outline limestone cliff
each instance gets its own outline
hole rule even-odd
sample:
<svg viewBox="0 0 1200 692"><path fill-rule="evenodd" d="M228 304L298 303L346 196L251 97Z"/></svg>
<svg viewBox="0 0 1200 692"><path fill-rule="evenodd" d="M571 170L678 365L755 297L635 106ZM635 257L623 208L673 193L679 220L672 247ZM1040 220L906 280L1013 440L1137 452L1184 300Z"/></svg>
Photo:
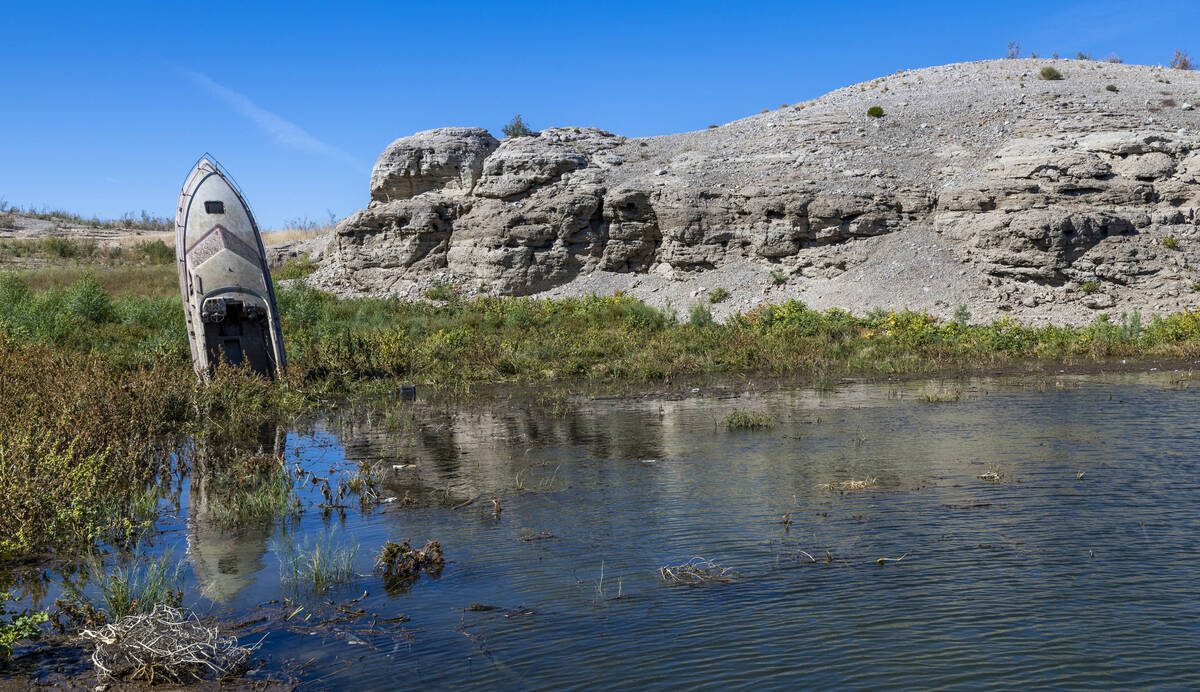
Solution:
<svg viewBox="0 0 1200 692"><path fill-rule="evenodd" d="M369 206L340 222L311 283L340 294L415 295L434 278L474 291L518 295L619 289L680 307L718 283L734 293L724 310L740 310L790 297L862 311L875 307L923 309L947 315L963 303L979 318L1010 311L1038 321L1084 321L1103 308L1170 311L1195 305L1200 255L1200 110L1200 73L1086 61L1001 60L904 71L709 130L633 140L593 128L555 128L499 142L481 128L442 128L399 139L387 148L374 168ZM1066 79L1038 79L1045 65L1054 65ZM868 116L871 105L883 108L883 117Z"/></svg>

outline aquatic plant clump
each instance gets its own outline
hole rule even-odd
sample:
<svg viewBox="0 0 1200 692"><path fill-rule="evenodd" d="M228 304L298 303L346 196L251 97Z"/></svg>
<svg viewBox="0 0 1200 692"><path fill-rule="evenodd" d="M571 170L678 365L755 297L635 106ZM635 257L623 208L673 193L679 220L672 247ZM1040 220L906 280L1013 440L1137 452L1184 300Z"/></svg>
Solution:
<svg viewBox="0 0 1200 692"><path fill-rule="evenodd" d="M726 427L730 430L749 430L766 429L774 426L775 422L774 418L767 413L761 412L739 410L735 410L728 415L725 421Z"/></svg>
<svg viewBox="0 0 1200 692"><path fill-rule="evenodd" d="M831 492L851 492L869 489L876 487L878 483L878 479L873 477L869 477L861 480L857 480L851 479L847 480L833 481L818 485L818 489Z"/></svg>
<svg viewBox="0 0 1200 692"><path fill-rule="evenodd" d="M439 541L429 541L422 549L413 549L406 539L401 545L391 541L387 541L376 560L376 570L381 573L387 587L393 588L409 584L417 579L423 571L435 576L439 574L445 563L443 552Z"/></svg>
<svg viewBox="0 0 1200 692"><path fill-rule="evenodd" d="M729 567L722 567L713 561L697 556L680 565L660 567L660 576L663 581L671 583L694 585L711 582L729 582L735 580L739 575Z"/></svg>
<svg viewBox="0 0 1200 692"><path fill-rule="evenodd" d="M12 654L14 643L23 640L32 641L38 639L41 634L40 625L48 621L49 617L46 612L24 610L11 613L4 604L14 599L10 592L0 592L0 662Z"/></svg>
<svg viewBox="0 0 1200 692"><path fill-rule="evenodd" d="M96 644L91 659L101 679L108 681L143 681L151 683L163 681L179 684L198 682L207 678L218 679L243 672L249 665L252 654L262 642L247 646L241 646L235 636L222 636L218 628L205 626L194 613L159 604L148 614L130 615L95 630L84 630L80 637Z"/></svg>

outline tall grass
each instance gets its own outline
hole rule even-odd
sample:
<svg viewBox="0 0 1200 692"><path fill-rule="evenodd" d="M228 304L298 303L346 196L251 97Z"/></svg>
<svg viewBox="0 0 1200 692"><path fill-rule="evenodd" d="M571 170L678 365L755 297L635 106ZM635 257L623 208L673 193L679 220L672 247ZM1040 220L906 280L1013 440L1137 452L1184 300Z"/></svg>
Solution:
<svg viewBox="0 0 1200 692"><path fill-rule="evenodd" d="M352 568L358 552L358 546L335 542L335 531L331 530L326 534L313 537L302 545L298 545L286 536L276 544L275 550L280 562L281 581L285 594L296 600L325 593L335 586L351 580L358 575Z"/></svg>
<svg viewBox="0 0 1200 692"><path fill-rule="evenodd" d="M157 604L178 604L181 594L182 577L179 565L169 551L147 561L117 567L111 572L105 570L100 558L94 553L89 554L86 564L87 574L86 581L81 584L70 581L63 581L66 600L85 612L101 613L106 620L115 621L128 615L150 613Z"/></svg>

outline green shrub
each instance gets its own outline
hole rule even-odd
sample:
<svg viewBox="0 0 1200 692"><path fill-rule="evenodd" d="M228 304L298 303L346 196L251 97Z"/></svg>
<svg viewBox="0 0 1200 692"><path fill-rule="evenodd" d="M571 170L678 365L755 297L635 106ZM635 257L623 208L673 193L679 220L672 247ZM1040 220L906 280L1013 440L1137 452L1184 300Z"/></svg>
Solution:
<svg viewBox="0 0 1200 692"><path fill-rule="evenodd" d="M689 324L697 327L711 325L714 321L711 311L704 304L697 304L690 309L689 318Z"/></svg>
<svg viewBox="0 0 1200 692"><path fill-rule="evenodd" d="M954 322L960 327L967 327L971 314L966 305L964 304L959 304L954 313Z"/></svg>
<svg viewBox="0 0 1200 692"><path fill-rule="evenodd" d="M133 249L136 256L145 261L152 264L168 264L176 260L175 250L161 240L155 240L136 243Z"/></svg>
<svg viewBox="0 0 1200 692"><path fill-rule="evenodd" d="M1116 93L1117 91L1118 93L1118 88L1113 84L1110 84L1106 85L1105 90Z"/></svg>
<svg viewBox="0 0 1200 692"><path fill-rule="evenodd" d="M1168 236L1163 238L1161 242L1162 246L1168 249L1172 249L1173 250L1178 248L1178 243L1177 239L1173 236Z"/></svg>
<svg viewBox="0 0 1200 692"><path fill-rule="evenodd" d="M788 277L785 273L778 271L774 271L771 273L773 285L778 286L784 285L788 281Z"/></svg>
<svg viewBox="0 0 1200 692"><path fill-rule="evenodd" d="M506 138L512 138L530 136L538 134L529 128L522 118L521 114L516 114L509 123L501 129Z"/></svg>
<svg viewBox="0 0 1200 692"><path fill-rule="evenodd" d="M442 282L435 282L431 287L424 292L425 297L430 300L439 301L448 301L455 297L455 292L450 284Z"/></svg>
<svg viewBox="0 0 1200 692"><path fill-rule="evenodd" d="M0 315L21 305L30 298L31 293L28 285L13 273L0 273Z"/></svg>
<svg viewBox="0 0 1200 692"><path fill-rule="evenodd" d="M1055 68L1051 66L1047 66L1042 68L1039 74L1039 78L1043 80L1060 80L1064 79L1064 75Z"/></svg>
<svg viewBox="0 0 1200 692"><path fill-rule="evenodd" d="M717 287L709 294L708 299L711 304L721 303L728 298L730 294L728 290L722 287Z"/></svg>
<svg viewBox="0 0 1200 692"><path fill-rule="evenodd" d="M84 320L96 323L101 323L111 321L114 315L114 305L111 298L100 284L89 273L80 279L68 289L66 307L69 313Z"/></svg>
<svg viewBox="0 0 1200 692"><path fill-rule="evenodd" d="M878 118L884 116L884 109L880 106L871 106L867 111L867 115L874 118Z"/></svg>
<svg viewBox="0 0 1200 692"><path fill-rule="evenodd" d="M287 261L273 273L274 277L278 280L289 280L302 278L311 274L316 271L317 267L306 253Z"/></svg>
<svg viewBox="0 0 1200 692"><path fill-rule="evenodd" d="M80 240L58 237L47 237L42 240L42 249L45 254L61 259L72 259L90 257L96 251L96 245L94 241L86 240Z"/></svg>
<svg viewBox="0 0 1200 692"><path fill-rule="evenodd" d="M1081 283L1080 287L1080 291L1086 295L1094 294L1099 291L1100 287L1099 283L1095 281L1086 281Z"/></svg>

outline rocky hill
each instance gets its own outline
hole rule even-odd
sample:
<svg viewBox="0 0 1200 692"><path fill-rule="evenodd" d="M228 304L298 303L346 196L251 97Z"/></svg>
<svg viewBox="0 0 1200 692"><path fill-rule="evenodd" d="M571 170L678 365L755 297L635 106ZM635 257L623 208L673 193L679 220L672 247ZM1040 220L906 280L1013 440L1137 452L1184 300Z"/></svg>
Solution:
<svg viewBox="0 0 1200 692"><path fill-rule="evenodd" d="M497 140L481 128L441 128L398 139L383 152L372 170L369 206L344 220L316 252L320 267L308 281L335 294L420 296L433 281L452 283L465 292L555 296L620 291L683 311L719 288L730 296L712 307L718 316L796 297L814 307L917 309L948 317L964 304L975 322L1007 313L1033 323L1091 322L1099 311L1171 312L1200 304L1200 112L1200 73L1093 61L1015 59L956 64L892 74L801 103L697 132L635 140L588 127L551 128L532 136ZM1045 67L1057 68L1063 79L1041 79Z"/></svg>

